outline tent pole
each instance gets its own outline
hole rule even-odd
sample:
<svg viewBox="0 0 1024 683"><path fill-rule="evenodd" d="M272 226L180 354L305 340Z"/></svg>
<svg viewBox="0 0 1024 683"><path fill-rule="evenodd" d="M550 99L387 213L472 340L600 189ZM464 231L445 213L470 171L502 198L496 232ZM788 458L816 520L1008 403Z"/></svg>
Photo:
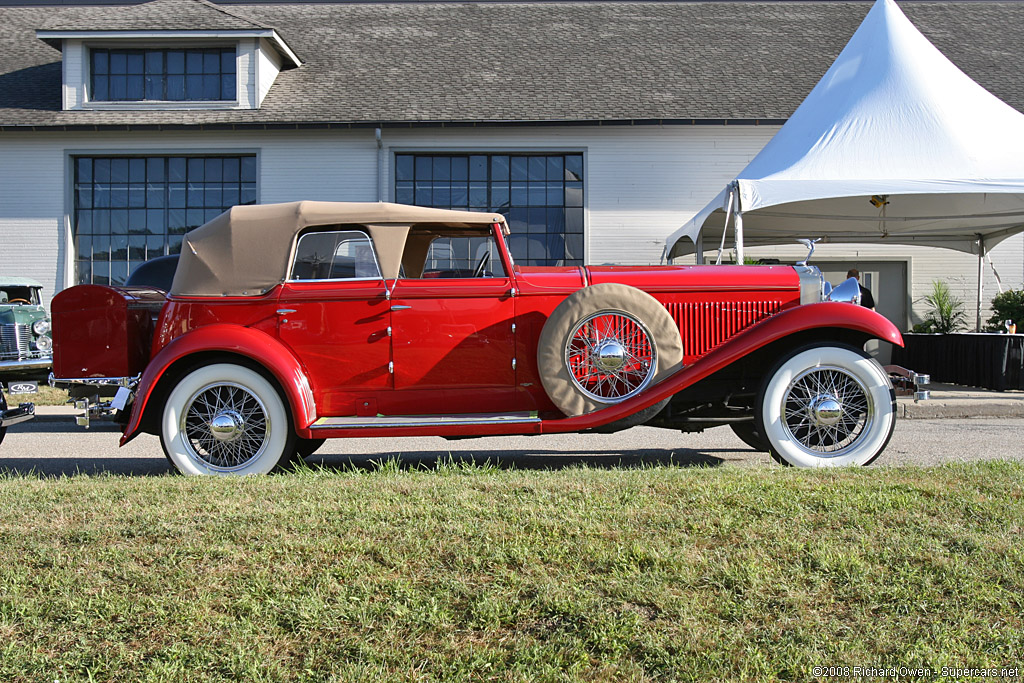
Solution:
<svg viewBox="0 0 1024 683"><path fill-rule="evenodd" d="M744 265L744 259L743 225L742 213L738 210L735 215L735 233L736 251L737 265Z"/></svg>
<svg viewBox="0 0 1024 683"><path fill-rule="evenodd" d="M696 237L695 250L696 265L703 265L703 237L702 230L698 232Z"/></svg>
<svg viewBox="0 0 1024 683"><path fill-rule="evenodd" d="M730 190L727 204L725 208L726 212L725 222L723 226L723 231L716 259L715 266L720 265L722 261L728 230L728 225L731 214L732 215L734 195L732 190Z"/></svg>
<svg viewBox="0 0 1024 683"><path fill-rule="evenodd" d="M740 199L738 191L736 197L736 207L734 223L737 265L744 265L744 242L742 212L740 206Z"/></svg>
<svg viewBox="0 0 1024 683"><path fill-rule="evenodd" d="M985 242L983 237L979 233L978 238L979 249L978 247L978 270L977 293L976 324L976 332L981 332L981 315L983 296L983 268L985 253Z"/></svg>

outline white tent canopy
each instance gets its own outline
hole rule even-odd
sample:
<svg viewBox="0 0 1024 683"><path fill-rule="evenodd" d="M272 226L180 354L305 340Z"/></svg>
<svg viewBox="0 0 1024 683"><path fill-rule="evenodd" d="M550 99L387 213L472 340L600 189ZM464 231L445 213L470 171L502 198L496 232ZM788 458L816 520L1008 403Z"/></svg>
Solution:
<svg viewBox="0 0 1024 683"><path fill-rule="evenodd" d="M669 258L691 252L702 233L717 244L730 213L735 221L738 256L744 244L790 244L796 237L823 238L823 242L895 243L945 247L980 255L1002 240L1024 229L1024 116L974 82L939 52L911 23L892 0L877 0L841 54L785 125L735 179L696 216L665 241Z"/></svg>

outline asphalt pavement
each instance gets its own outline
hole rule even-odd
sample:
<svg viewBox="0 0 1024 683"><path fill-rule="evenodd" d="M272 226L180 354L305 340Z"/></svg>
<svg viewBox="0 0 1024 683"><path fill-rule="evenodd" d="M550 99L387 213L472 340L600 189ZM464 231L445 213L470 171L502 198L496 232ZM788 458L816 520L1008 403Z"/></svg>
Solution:
<svg viewBox="0 0 1024 683"><path fill-rule="evenodd" d="M681 466L779 467L765 454L750 450L725 426L690 435L645 426L610 435L582 434L475 438L450 441L437 437L421 437L329 440L308 462L330 468L356 467L370 470L383 460L398 458L403 466L431 468L441 461L482 462L522 469L553 469L585 464L594 467L670 465ZM1001 459L1024 460L1020 442L1024 429L1024 392L997 393L939 385L933 388L933 400L915 404L912 399L899 398L899 418L892 441L873 466L926 466L951 462ZM50 476L89 474L165 475L171 471L156 437L143 434L123 448L118 448L119 429L111 423L94 422L89 431L74 425L73 408L41 408L38 419L12 427L0 449L0 472L38 473Z"/></svg>
<svg viewBox="0 0 1024 683"><path fill-rule="evenodd" d="M695 435L645 427L639 427L612 435L574 434L531 437L494 437L449 441L436 437L330 440L307 462L329 468L373 469L384 460L397 458L403 467L433 467L444 461L488 463L520 469L557 469L581 465L593 467L687 466L778 467L767 455L748 448L724 426ZM119 431L113 426L94 427L87 431L72 425L50 422L20 425L10 431L0 449L0 472L66 477L76 474L164 475L172 472L155 436L142 435L122 449L117 446ZM994 460L1024 460L1019 444L1024 430L1024 418L983 418L970 420L900 420L888 448L872 466L928 466L951 462Z"/></svg>

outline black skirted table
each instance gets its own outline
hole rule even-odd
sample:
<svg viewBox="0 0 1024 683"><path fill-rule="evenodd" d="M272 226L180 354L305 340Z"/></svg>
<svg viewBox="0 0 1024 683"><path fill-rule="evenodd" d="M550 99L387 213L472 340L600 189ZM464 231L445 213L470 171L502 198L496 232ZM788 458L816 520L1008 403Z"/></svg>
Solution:
<svg viewBox="0 0 1024 683"><path fill-rule="evenodd" d="M1000 391L1012 389L1024 389L1024 334L972 333L948 334L918 334L908 333L904 335L905 348L894 347L892 362L920 373L930 374L932 381L980 387Z"/></svg>

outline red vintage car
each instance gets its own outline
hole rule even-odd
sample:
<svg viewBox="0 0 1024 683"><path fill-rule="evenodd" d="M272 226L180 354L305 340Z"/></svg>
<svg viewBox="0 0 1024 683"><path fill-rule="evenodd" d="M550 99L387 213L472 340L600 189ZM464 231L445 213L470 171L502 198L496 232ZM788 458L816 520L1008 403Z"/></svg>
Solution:
<svg viewBox="0 0 1024 683"><path fill-rule="evenodd" d="M176 468L186 474L264 474L314 452L327 438L436 435L449 437L619 430L641 424L688 432L727 424L749 444L792 466L868 464L884 450L895 424L894 390L886 372L861 349L869 339L902 344L900 332L884 317L851 303L859 294L854 281L829 292L817 268L805 266L522 267L514 264L504 239L509 233L502 215L400 205L307 202L235 207L187 235L169 288L85 285L68 288L52 300L55 383L71 387L91 415L110 414L123 423L122 445L143 432L156 434Z"/></svg>

